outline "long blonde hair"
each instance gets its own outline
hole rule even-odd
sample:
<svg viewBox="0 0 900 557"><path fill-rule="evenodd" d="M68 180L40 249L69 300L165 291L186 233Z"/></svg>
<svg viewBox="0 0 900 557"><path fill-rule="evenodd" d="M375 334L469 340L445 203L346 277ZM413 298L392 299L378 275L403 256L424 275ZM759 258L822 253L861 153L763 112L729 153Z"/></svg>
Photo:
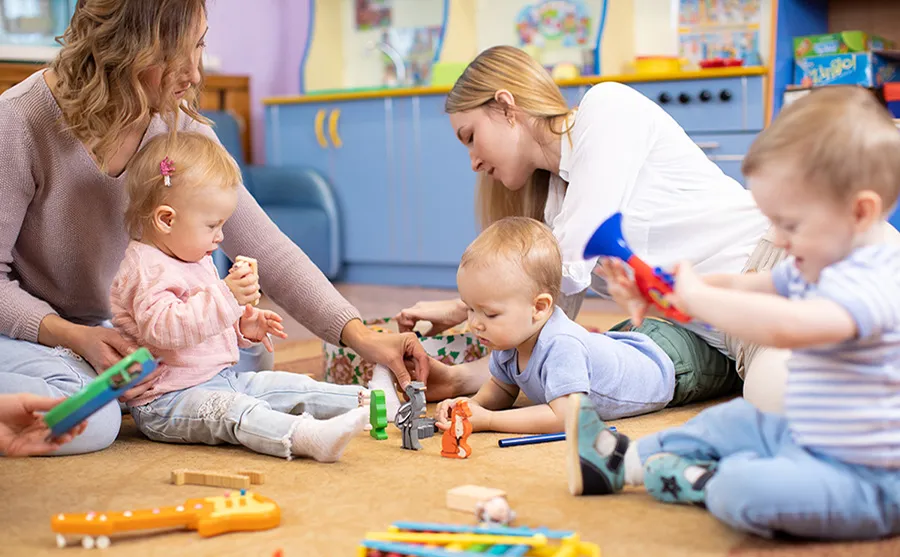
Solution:
<svg viewBox="0 0 900 557"><path fill-rule="evenodd" d="M241 173L235 161L220 143L200 132L180 132L176 134L160 134L149 140L128 163L126 178L126 188L128 195L128 204L125 216L126 229L132 239L141 240L145 226L150 225L156 208L169 202L176 195L198 188L215 188L228 191L236 189L241 182ZM171 163L169 185L165 181L160 164L166 158Z"/></svg>
<svg viewBox="0 0 900 557"><path fill-rule="evenodd" d="M180 102L173 94L174 85L168 77L181 70L193 49L194 32L201 15L206 12L206 0L79 0L68 28L58 40L63 46L50 66L58 78L54 92L68 129L82 142L90 145L102 168L114 150L121 133L153 112L138 76L144 71L162 63L163 73L161 97L167 104L156 108L168 121L173 130L180 109L193 119L208 123L199 113L199 88L191 88Z"/></svg>
<svg viewBox="0 0 900 557"><path fill-rule="evenodd" d="M571 112L559 88L545 69L535 60L520 49L508 46L497 46L483 51L466 68L449 93L444 110L449 114L466 111L485 106L491 109L505 110L495 99L496 91L503 89L508 90L515 100L516 108L534 119L537 126L543 126L555 135L569 134L563 118ZM476 203L479 222L483 229L507 216L524 216L543 221L551 173L542 169L537 169L522 188L516 191L510 191L499 181L482 172L478 178Z"/></svg>

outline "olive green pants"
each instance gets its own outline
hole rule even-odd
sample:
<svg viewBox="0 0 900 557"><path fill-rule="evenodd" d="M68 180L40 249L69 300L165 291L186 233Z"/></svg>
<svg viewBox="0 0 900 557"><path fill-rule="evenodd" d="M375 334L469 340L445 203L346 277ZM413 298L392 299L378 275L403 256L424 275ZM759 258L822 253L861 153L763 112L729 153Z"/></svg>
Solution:
<svg viewBox="0 0 900 557"><path fill-rule="evenodd" d="M643 333L653 340L673 361L675 370L675 386L673 400L667 405L673 407L708 400L729 394L739 393L743 382L736 371L735 362L708 344L695 333L664 320L647 317L639 327L634 327L629 319L614 326L610 331Z"/></svg>

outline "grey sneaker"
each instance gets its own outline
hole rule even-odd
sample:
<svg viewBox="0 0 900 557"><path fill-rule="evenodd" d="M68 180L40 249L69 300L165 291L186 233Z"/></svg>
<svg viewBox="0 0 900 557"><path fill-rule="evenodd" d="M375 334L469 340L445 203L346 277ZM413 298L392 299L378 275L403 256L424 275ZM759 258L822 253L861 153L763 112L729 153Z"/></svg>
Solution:
<svg viewBox="0 0 900 557"><path fill-rule="evenodd" d="M601 420L588 397L578 394L573 394L571 400L566 422L566 440L568 479L570 492L574 495L601 495L610 494L620 491L624 484L624 456L629 444L629 438L623 434L609 431L605 423ZM617 438L615 448L611 455L603 456L595 450L595 441L606 430Z"/></svg>

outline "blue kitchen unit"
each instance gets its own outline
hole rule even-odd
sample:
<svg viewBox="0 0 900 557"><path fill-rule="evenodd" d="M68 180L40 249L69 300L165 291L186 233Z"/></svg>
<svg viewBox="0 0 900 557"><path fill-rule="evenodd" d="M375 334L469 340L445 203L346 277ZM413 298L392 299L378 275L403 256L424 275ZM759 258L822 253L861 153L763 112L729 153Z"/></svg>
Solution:
<svg viewBox="0 0 900 557"><path fill-rule="evenodd" d="M266 164L313 167L330 181L338 201L345 256L343 282L454 288L457 265L465 248L477 235L475 208L475 178L466 148L458 142L443 108L448 88L420 88L346 92L266 100ZM678 73L666 79L614 76L561 83L563 94L574 106L593 83L612 80L625 82L661 105L729 176L741 181L740 166L743 156L756 134L763 129L765 117L765 67Z"/></svg>

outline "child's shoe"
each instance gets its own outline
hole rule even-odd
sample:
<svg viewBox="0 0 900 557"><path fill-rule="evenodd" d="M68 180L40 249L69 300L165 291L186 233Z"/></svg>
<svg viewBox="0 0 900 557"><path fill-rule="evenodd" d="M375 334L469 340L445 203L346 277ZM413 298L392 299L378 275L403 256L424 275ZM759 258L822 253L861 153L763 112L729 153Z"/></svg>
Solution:
<svg viewBox="0 0 900 557"><path fill-rule="evenodd" d="M629 444L629 438L623 434L612 432L600 418L589 398L578 394L571 395L566 424L567 461L569 488L572 495L601 495L614 493L622 489L625 477L624 456ZM603 454L596 448L598 444L610 448ZM598 442L601 435L609 437Z"/></svg>
<svg viewBox="0 0 900 557"><path fill-rule="evenodd" d="M683 457L670 453L662 453L650 457L644 465L644 482L646 489L653 497L662 502L690 504L705 507L705 486L715 473L715 462L709 461L700 461Z"/></svg>

